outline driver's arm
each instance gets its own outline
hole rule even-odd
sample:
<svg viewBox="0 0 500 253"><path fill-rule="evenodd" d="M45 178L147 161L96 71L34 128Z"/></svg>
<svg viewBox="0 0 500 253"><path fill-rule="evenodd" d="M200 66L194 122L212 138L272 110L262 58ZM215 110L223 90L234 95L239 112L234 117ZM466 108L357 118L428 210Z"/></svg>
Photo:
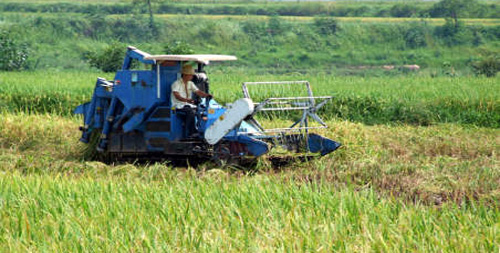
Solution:
<svg viewBox="0 0 500 253"><path fill-rule="evenodd" d="M213 97L212 95L204 92L200 90L196 90L195 92L198 96L206 98L207 97Z"/></svg>
<svg viewBox="0 0 500 253"><path fill-rule="evenodd" d="M173 95L174 95L176 99L182 102L185 102L193 104L194 102L194 100L192 99L185 98L181 96L179 92L175 91L173 91Z"/></svg>

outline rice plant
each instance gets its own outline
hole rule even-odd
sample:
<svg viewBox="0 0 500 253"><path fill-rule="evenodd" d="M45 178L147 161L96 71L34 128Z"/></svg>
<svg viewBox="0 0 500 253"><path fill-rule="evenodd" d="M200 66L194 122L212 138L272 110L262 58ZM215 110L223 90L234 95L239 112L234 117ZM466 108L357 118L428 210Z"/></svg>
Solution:
<svg viewBox="0 0 500 253"><path fill-rule="evenodd" d="M320 115L328 119L341 119L371 124L397 124L402 123L418 125L430 125L438 123L455 123L498 128L500 123L500 111L499 104L500 98L498 78L477 78L471 77L449 78L435 78L416 76L412 78L402 77L375 77L371 78L349 77L333 77L329 75L314 74L308 75L244 75L238 72L221 73L217 68L210 74L212 92L220 103L225 104L242 97L241 83L247 81L267 81L306 80L310 81L315 95L331 95L336 97L320 111ZM77 105L89 101L95 84L96 77L103 74L88 72L59 72L55 73L43 72L15 73L2 72L0 80L0 104L3 110L14 112L43 113L70 116ZM299 94L287 89L279 90L268 89L257 91L253 97L256 101L261 101L271 96L287 97ZM114 74L106 74L105 78L112 79Z"/></svg>
<svg viewBox="0 0 500 253"><path fill-rule="evenodd" d="M335 104L323 113L328 116L337 105L344 114L340 116L330 115L328 123L331 128L320 130L320 134L342 142L345 148L319 160L299 161L277 166L262 158L254 174L228 171L202 164L198 167L174 168L168 162L149 164L107 164L86 160L82 151L84 145L78 142L80 118L70 116L74 106L89 99L95 82L96 73L76 72L62 72L50 75L37 72L27 73L1 73L0 94L2 109L0 113L0 248L7 251L268 251L390 251L396 249L407 251L477 251L496 252L500 243L498 228L500 195L498 189L500 179L498 146L500 133L495 122L498 116L498 84L492 79L454 78L366 78L307 76L279 76L280 80L310 79L316 95L335 95L343 104ZM269 80L277 76L245 76L215 73L211 78L216 99L227 103L241 96L239 83L251 79L258 81ZM435 120L429 127L418 124L396 124L395 112L411 117L450 113L444 120ZM465 122L467 112L473 112L486 121ZM387 124L366 125L361 123L366 116ZM273 95L287 95L284 90ZM274 120L271 124L285 123Z"/></svg>

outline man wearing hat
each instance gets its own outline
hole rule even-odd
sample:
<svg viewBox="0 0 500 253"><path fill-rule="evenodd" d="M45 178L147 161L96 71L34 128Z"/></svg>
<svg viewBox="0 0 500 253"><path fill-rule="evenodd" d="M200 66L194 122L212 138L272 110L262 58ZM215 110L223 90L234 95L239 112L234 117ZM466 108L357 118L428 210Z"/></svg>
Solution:
<svg viewBox="0 0 500 253"><path fill-rule="evenodd" d="M171 99L171 103L174 108L178 111L184 112L185 116L185 122L188 133L186 134L190 137L195 137L197 134L195 126L195 111L196 105L194 105L194 101L192 98L192 92L196 93L199 97L212 97L212 95L206 93L198 89L195 84L191 81L195 73L193 67L190 65L183 65L181 73L181 78L174 82L171 87L172 92Z"/></svg>

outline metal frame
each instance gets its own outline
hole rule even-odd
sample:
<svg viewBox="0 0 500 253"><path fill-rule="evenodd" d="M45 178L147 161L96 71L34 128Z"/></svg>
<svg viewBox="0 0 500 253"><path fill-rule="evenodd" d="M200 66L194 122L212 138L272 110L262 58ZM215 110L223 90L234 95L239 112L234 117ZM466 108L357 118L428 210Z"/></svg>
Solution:
<svg viewBox="0 0 500 253"><path fill-rule="evenodd" d="M305 130L306 132L310 129L316 129L327 128L326 124L316 113L317 111L333 98L333 96L313 96L313 94L310 83L307 81L280 81L276 82L243 82L242 87L243 93L245 98L252 99L248 90L249 86L262 85L304 85L309 96L305 97L276 97L268 98L261 102L254 103L255 107L254 111L251 116L252 116L261 111L276 111L299 110L303 111L302 117L288 128L284 128L264 129L256 120L252 118L253 122L264 132L279 132L298 131ZM310 117L320 124L322 125L318 127L312 127L308 126L308 117ZM269 107L269 105L278 105L278 107ZM323 100L316 104L316 99ZM286 105L286 107L279 107L279 105Z"/></svg>

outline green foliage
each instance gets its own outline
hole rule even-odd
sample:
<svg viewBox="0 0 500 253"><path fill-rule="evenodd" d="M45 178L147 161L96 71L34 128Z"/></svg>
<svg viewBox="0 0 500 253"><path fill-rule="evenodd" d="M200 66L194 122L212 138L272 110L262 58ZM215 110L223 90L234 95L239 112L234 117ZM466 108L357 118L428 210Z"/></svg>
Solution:
<svg viewBox="0 0 500 253"><path fill-rule="evenodd" d="M14 24L17 35L37 42L31 53L32 68L82 69L87 65L81 58L82 52L98 50L111 38L127 45L134 45L162 52L166 43L175 48L176 41L188 42L191 49L200 53L234 54L242 60L230 64L239 67L248 67L269 73L274 71L283 72L307 72L315 70L345 75L394 75L395 71L383 71L380 66L387 65L419 64L425 70L438 67L437 74L443 60L452 63L460 74L472 74L468 64L470 56L477 55L483 47L491 51L497 50L495 43L500 37L498 26L471 26L460 23L457 28L450 19L445 25L436 27L433 20L414 22L403 22L387 19L387 22L357 21L340 21L331 17L301 18L291 20L287 17L219 17L188 15L184 16L159 16L155 19L159 36L151 36L146 15L116 15L112 16L68 14L67 15L35 14L25 17L10 13L5 16L6 24ZM370 72L365 69L375 69ZM435 51L441 52L436 56Z"/></svg>
<svg viewBox="0 0 500 253"><path fill-rule="evenodd" d="M242 27L242 31L246 34L253 40L254 40L266 35L266 24L262 22L254 20L247 20L243 21L241 27Z"/></svg>
<svg viewBox="0 0 500 253"><path fill-rule="evenodd" d="M270 33L272 35L281 35L284 31L285 30L281 20L279 16L275 15L273 15L269 20L267 25L268 33Z"/></svg>
<svg viewBox="0 0 500 253"><path fill-rule="evenodd" d="M185 42L181 41L176 41L173 43L165 45L164 50L165 53L168 54L194 54L195 52L189 44Z"/></svg>
<svg viewBox="0 0 500 253"><path fill-rule="evenodd" d="M62 29L35 25L42 33L30 32L38 37L39 45L45 45L44 57L36 57L43 61L38 65L44 68L51 59L50 67L65 68L68 62L53 54L55 49L48 44L74 40L77 35L78 41L77 45L70 43L58 44L57 48L76 53L80 51L95 47L96 39L120 35L122 42L132 45L146 43L161 52L165 44L174 45L176 40L189 42L190 48L201 53L225 53L239 55L242 61L235 62L230 65L248 66L264 68L278 64L284 68L295 69L307 69L317 65L323 66L334 64L341 68L346 65L380 65L391 64L395 65L410 64L440 67L443 60L450 61L456 66L465 67L456 62L468 60L467 55L452 53L462 49L453 47L458 38L466 38L457 45L469 45L475 43L475 38L481 38L477 42L489 48L492 40L497 40L493 29L489 28L476 32L480 36L474 36L469 27L464 27L464 36L444 37L432 32L433 29L441 29L416 23L404 24L368 24L342 23L343 29L336 32L335 39L322 35L313 23L281 23L284 33L275 35L268 34L268 20L246 19L239 25L230 20L214 21L201 18L193 18L194 25L169 19L160 22L161 32L167 35L171 31L176 31L175 38L167 36L159 37L153 39L141 38L135 34L141 34L142 26L121 31L120 29L114 30L107 28L119 22L112 20L96 23L98 28L90 30L88 25L66 27ZM436 48L436 42L440 42L451 47L442 51L447 59L442 59L423 56L432 54L425 52L405 52L409 48L424 48L429 42ZM295 60L303 51L307 52L308 61ZM47 19L51 23L65 23L52 18L40 18L42 25ZM88 21L73 18L73 22L84 24ZM419 56L411 60L406 57L411 54ZM56 42L52 40L56 35L60 39ZM73 63L67 67L83 65ZM120 21L125 18L115 18Z"/></svg>
<svg viewBox="0 0 500 253"><path fill-rule="evenodd" d="M480 61L473 63L472 66L476 75L484 75L488 77L495 77L498 72L500 72L500 57L496 56L490 56Z"/></svg>
<svg viewBox="0 0 500 253"><path fill-rule="evenodd" d="M406 32L405 37L406 45L411 48L426 47L427 45L426 36L427 38L428 31L426 27L421 25L412 25Z"/></svg>
<svg viewBox="0 0 500 253"><path fill-rule="evenodd" d="M322 15L336 17L409 17L413 16L424 17L443 17L448 16L447 9L438 4L432 5L426 2L414 1L404 4L387 2L382 4L376 1L361 1L357 2L343 1L333 4L327 2L323 3L306 1L295 3L291 2L283 3L279 1L258 1L249 3L245 1L227 3L210 1L203 4L187 4L182 1L154 1L154 14L199 14L222 15L264 15L269 16L273 15L288 16L318 16ZM0 11L9 12L64 13L73 13L120 14L132 14L137 12L149 15L149 7L144 4L137 5L133 2L145 3L144 1L138 0L136 1L121 1L113 4L96 2L98 3L83 4L71 2L60 3L54 2L38 3L14 2L0 2ZM498 3L478 3L468 6L464 13L467 17L486 18L499 18Z"/></svg>
<svg viewBox="0 0 500 253"><path fill-rule="evenodd" d="M154 16L153 11L152 2L158 2L155 0L133 0L132 3L135 6L144 6L145 9L146 7L146 12L148 13L149 19L149 27L148 27L151 34L151 36L157 36L158 34L158 30L154 21Z"/></svg>
<svg viewBox="0 0 500 253"><path fill-rule="evenodd" d="M474 38L473 34L470 29L469 29L460 21L456 22L452 19L448 18L443 26L436 27L435 32L436 36L441 38L444 43L449 47L454 46L461 45L470 44L474 43Z"/></svg>
<svg viewBox="0 0 500 253"><path fill-rule="evenodd" d="M153 37L153 33L159 33L155 30L157 25L151 26L151 21L144 16L140 15L132 15L116 19L111 19L109 23L111 23L112 27L107 27L107 33L109 33L111 38L116 38L122 41L131 41L138 40L142 41L145 40L149 40Z"/></svg>
<svg viewBox="0 0 500 253"><path fill-rule="evenodd" d="M7 31L0 30L0 70L10 71L17 70L24 70L27 66L27 62L29 54L28 46L15 40L11 34Z"/></svg>
<svg viewBox="0 0 500 253"><path fill-rule="evenodd" d="M251 74L251 69L240 72L224 68L220 72L211 65L207 70L211 81L211 88L221 105L232 102L241 96L240 84L245 81L296 80L309 80L316 95L335 95L335 99L326 105L318 114L327 119L337 118L371 125L400 123L416 125L432 125L438 123L472 124L479 126L496 128L500 127L500 113L495 101L499 99L497 90L499 86L498 78L458 77L454 78L440 77L435 78L414 76L410 78L397 76L393 77L342 77L331 75L273 75ZM60 72L56 74L44 72L14 73L5 74L0 84L0 99L4 104L0 105L5 110L14 112L47 113L69 116L77 105L90 100L97 75L102 77L103 73L75 72ZM256 101L262 101L270 96L262 91L255 97ZM290 96L289 91L276 91L275 96ZM105 78L113 78L114 73L109 73ZM72 80L70 87L66 80ZM295 57L305 57L300 53Z"/></svg>
<svg viewBox="0 0 500 253"><path fill-rule="evenodd" d="M327 17L316 17L314 20L314 24L319 34L326 35L333 35L339 30L339 26L337 21L333 18Z"/></svg>
<svg viewBox="0 0 500 253"><path fill-rule="evenodd" d="M468 16L468 14L479 6L478 0L442 0L435 4L430 11L431 16L446 17L451 18L454 22L454 24L457 24L459 18L463 18Z"/></svg>
<svg viewBox="0 0 500 253"><path fill-rule="evenodd" d="M95 51L91 51L87 52L85 56L88 60L89 64L93 67L97 68L105 72L114 72L118 70L122 65L125 53L126 47L122 44L118 42L114 42L109 44L105 49L99 52Z"/></svg>
<svg viewBox="0 0 500 253"><path fill-rule="evenodd" d="M418 10L417 6L408 4L395 4L390 10L390 16L395 17L409 17L418 16Z"/></svg>
<svg viewBox="0 0 500 253"><path fill-rule="evenodd" d="M37 16L29 20L29 24L33 26L36 31L41 29L48 33L49 37L53 35L62 38L73 38L79 36L90 38L97 40L105 39L109 41L109 38L122 41L132 41L149 40L152 38L148 19L142 15L129 15L114 17L108 17L100 15L94 13L85 15L74 16L70 15L57 15Z"/></svg>

